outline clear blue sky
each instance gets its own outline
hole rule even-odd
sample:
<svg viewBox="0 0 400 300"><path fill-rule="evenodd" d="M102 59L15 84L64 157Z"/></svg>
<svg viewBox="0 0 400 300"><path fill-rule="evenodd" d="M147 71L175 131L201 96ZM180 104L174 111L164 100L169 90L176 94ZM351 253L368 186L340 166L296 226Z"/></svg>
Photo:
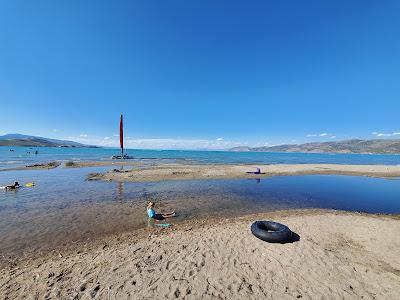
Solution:
<svg viewBox="0 0 400 300"><path fill-rule="evenodd" d="M333 0L329 1L162 1L70 1L13 1L0 1L0 133L21 133L78 140L111 145L116 144L119 114L123 111L126 121L126 134L132 147L221 148L238 144L256 145L345 139L352 137L400 138L400 117L400 1Z"/></svg>

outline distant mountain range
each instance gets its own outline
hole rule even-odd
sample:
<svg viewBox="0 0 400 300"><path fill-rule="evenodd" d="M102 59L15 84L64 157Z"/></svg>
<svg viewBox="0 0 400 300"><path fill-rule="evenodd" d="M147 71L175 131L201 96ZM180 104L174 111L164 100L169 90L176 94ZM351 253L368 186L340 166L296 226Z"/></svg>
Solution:
<svg viewBox="0 0 400 300"><path fill-rule="evenodd" d="M79 143L71 141L52 139L42 137L25 135L19 134L7 134L0 137L0 146L9 146L11 147L16 146L39 147L63 147L92 148L96 148L96 146L86 145Z"/></svg>
<svg viewBox="0 0 400 300"><path fill-rule="evenodd" d="M290 144L273 146L256 147L252 148L250 147L236 147L229 150L231 151L242 152L246 152L250 151L255 152L287 152L320 153L362 153L366 154L370 153L379 154L400 154L400 139L396 140L388 140L378 139L370 140L352 139L350 140L330 142L295 144Z"/></svg>

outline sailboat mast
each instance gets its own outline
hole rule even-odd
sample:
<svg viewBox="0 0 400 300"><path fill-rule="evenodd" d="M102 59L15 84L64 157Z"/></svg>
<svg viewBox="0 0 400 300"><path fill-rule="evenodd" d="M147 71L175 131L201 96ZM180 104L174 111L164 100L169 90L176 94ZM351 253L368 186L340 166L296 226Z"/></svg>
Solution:
<svg viewBox="0 0 400 300"><path fill-rule="evenodd" d="M121 113L120 120L120 140L121 154L121 158L123 158L124 152L123 135L123 116Z"/></svg>

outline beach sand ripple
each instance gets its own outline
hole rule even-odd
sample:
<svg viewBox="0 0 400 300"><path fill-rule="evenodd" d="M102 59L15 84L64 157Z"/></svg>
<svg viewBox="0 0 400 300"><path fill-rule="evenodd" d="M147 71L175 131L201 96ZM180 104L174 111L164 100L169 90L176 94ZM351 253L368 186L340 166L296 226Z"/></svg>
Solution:
<svg viewBox="0 0 400 300"><path fill-rule="evenodd" d="M4 299L44 298L107 299L183 299L291 299L295 298L318 299L358 298L371 299L396 299L400 292L400 220L391 217L327 211L307 212L287 212L220 220L212 223L193 221L174 229L155 230L147 229L143 237L135 240L134 234L119 237L112 242L99 245L90 250L39 259L25 261L3 268L0 273L0 296ZM262 218L275 220L286 224L301 237L299 241L286 244L269 244L255 238L249 231L251 222Z"/></svg>

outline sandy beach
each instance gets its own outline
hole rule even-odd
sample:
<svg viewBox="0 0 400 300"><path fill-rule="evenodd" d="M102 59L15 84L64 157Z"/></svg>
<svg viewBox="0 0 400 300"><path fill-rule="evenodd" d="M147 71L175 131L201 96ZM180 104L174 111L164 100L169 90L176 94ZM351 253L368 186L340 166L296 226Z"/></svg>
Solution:
<svg viewBox="0 0 400 300"><path fill-rule="evenodd" d="M0 300L173 299L279 300L294 299L343 299L400 300L400 41L400 1L294 1L80 1L1 1L0 60L0 212Z"/></svg>
<svg viewBox="0 0 400 300"><path fill-rule="evenodd" d="M300 175L319 174L332 174L351 175L381 177L400 177L400 166L376 165L350 165L328 164L285 164L263 165L217 165L219 164L208 165L162 164L164 165L149 166L138 168L134 168L121 172L118 170L112 170L103 174L90 174L87 179L94 180L108 180L138 182L170 180L214 179L254 178L259 178L273 176ZM258 166L263 174L250 174L246 172L254 172Z"/></svg>
<svg viewBox="0 0 400 300"><path fill-rule="evenodd" d="M0 298L5 299L45 298L64 299L151 299L216 299L259 299L328 298L395 299L400 292L400 219L395 216L384 216L321 210L292 210L244 217L233 219L196 220L180 224L168 229L148 228L125 234L111 236L93 243L78 245L74 250L53 252L42 257L11 262L3 266L0 271ZM249 230L251 223L258 219L272 219L286 224L301 237L299 241L286 244L269 244L255 238Z"/></svg>

